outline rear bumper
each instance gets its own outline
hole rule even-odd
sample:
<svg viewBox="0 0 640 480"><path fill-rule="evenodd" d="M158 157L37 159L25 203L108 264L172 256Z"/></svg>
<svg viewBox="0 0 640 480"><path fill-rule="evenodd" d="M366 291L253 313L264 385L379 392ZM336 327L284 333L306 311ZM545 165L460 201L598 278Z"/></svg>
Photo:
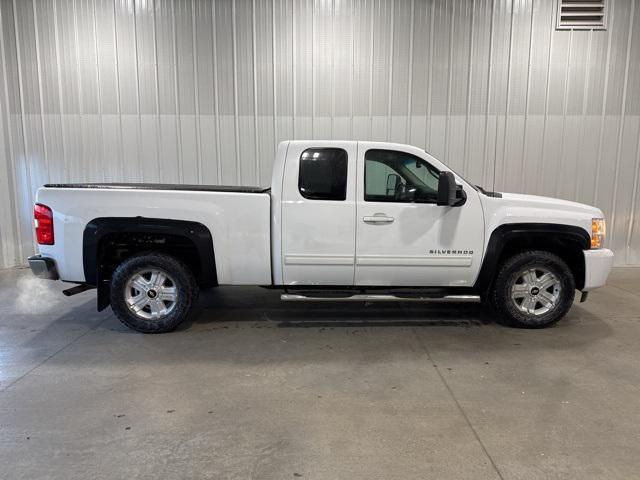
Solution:
<svg viewBox="0 0 640 480"><path fill-rule="evenodd" d="M28 258L29 267L34 275L40 278L47 279L55 280L59 279L59 277L55 262L53 259L45 257L39 255L35 255Z"/></svg>
<svg viewBox="0 0 640 480"><path fill-rule="evenodd" d="M585 281L582 291L588 291L600 287L604 285L611 270L613 263L614 255L612 251L608 249L596 249L592 250L585 250L583 251L585 262Z"/></svg>

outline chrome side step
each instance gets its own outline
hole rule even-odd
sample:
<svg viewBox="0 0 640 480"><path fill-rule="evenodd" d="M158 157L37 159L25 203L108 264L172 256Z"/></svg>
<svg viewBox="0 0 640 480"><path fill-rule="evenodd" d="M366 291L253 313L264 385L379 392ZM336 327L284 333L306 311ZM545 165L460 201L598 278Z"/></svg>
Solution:
<svg viewBox="0 0 640 480"><path fill-rule="evenodd" d="M348 296L315 296L295 294L281 294L281 301L290 301L294 302L301 301L328 301L332 302L343 301L349 301L370 302L379 301L426 302L434 302L438 303L453 302L462 302L467 303L480 302L480 295L448 295L439 297L419 296L399 296L388 294L356 294Z"/></svg>

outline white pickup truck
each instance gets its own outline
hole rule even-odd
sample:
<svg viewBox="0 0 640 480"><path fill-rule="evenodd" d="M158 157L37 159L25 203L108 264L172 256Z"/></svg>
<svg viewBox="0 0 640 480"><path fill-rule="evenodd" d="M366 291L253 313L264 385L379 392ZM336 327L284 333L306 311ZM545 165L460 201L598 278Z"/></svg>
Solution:
<svg viewBox="0 0 640 480"><path fill-rule="evenodd" d="M46 185L38 190L34 216L39 254L28 259L32 270L37 276L79 284L65 291L69 295L96 287L99 311L110 305L120 320L137 331L155 333L173 330L189 313L200 289L223 285L257 285L281 290L283 301L484 301L494 307L507 324L538 329L553 324L565 315L573 303L576 288L585 300L587 291L604 285L613 263L613 252L604 248L605 226L602 210L578 203L536 196L490 192L471 184L420 148L394 143L343 141L285 141L278 146L270 188L144 184L70 184Z"/></svg>

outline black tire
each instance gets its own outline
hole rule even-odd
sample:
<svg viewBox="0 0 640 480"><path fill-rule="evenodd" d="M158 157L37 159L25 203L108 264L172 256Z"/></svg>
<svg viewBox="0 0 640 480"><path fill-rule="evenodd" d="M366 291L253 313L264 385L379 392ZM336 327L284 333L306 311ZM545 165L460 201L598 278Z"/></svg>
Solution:
<svg viewBox="0 0 640 480"><path fill-rule="evenodd" d="M124 260L115 270L112 276L110 288L110 299L112 310L121 322L133 330L144 333L165 333L174 330L189 314L198 296L198 286L192 271L181 261L169 255L158 253L150 252L137 255ZM146 301L142 289L138 290L130 283L148 275L151 280L151 275L145 272L162 273L167 277L162 286L156 288L150 282L145 293L149 298L148 302L156 308L155 317L149 306L139 309L137 314L132 310L136 307L130 307L127 296L131 302L139 297L142 302ZM152 297L150 293L164 289L171 294L174 301L160 299L160 294L156 292ZM136 296L132 298L132 292L137 292ZM165 307L160 312L156 309Z"/></svg>
<svg viewBox="0 0 640 480"><path fill-rule="evenodd" d="M507 258L501 265L490 295L490 301L501 317L502 323L519 328L543 328L553 325L566 315L573 303L575 292L575 282L571 271L565 262L557 255L544 251L526 251ZM550 286L543 292L540 288L536 289L536 285L545 286L537 275L544 272L551 273L555 280L554 285ZM536 282L527 282L523 277L533 269ZM522 298L513 298L512 295L522 295ZM526 314L527 307L533 305ZM554 279L550 277L546 277L550 281ZM529 293L522 293L525 289ZM553 302L548 299L555 298Z"/></svg>

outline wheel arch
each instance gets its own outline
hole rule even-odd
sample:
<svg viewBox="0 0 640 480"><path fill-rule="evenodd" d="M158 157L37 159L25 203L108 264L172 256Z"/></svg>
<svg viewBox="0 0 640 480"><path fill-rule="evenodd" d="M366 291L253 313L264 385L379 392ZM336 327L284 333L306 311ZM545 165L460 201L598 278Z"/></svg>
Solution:
<svg viewBox="0 0 640 480"><path fill-rule="evenodd" d="M577 226L546 223L515 223L501 225L492 231L483 260L482 266L474 286L475 289L485 293L491 288L499 266L504 259L513 254L528 250L539 250L548 251L557 255L565 261L571 270L577 289L583 289L585 275L583 250L590 249L591 239L590 234L583 228Z"/></svg>
<svg viewBox="0 0 640 480"><path fill-rule="evenodd" d="M146 251L158 251L173 255L187 264L192 270L200 286L209 287L218 285L213 240L208 228L201 223L190 221L137 217L101 217L91 220L86 226L83 233L83 266L86 284L98 287L98 310L102 310L109 305L109 283L115 264L138 253Z"/></svg>

